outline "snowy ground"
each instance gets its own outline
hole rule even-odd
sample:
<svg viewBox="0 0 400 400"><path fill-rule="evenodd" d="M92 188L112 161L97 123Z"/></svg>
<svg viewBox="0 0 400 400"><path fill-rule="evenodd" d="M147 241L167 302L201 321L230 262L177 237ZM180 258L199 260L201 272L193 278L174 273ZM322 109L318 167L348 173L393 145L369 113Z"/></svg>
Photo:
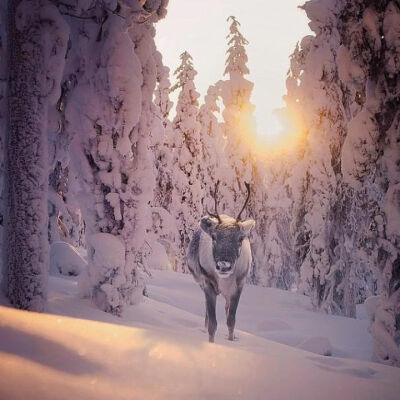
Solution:
<svg viewBox="0 0 400 400"><path fill-rule="evenodd" d="M218 299L219 324L215 344L209 344L203 328L203 294L189 276L165 272L156 271L148 286L149 297L138 306L131 308L123 318L113 317L94 308L88 300L76 298L76 280L72 278L52 277L50 283L48 314L29 313L0 306L0 399L38 399L42 400L83 399L269 399L397 399L400 392L400 369L363 361L370 358L371 345L366 320L354 320L312 312L307 298L297 294L278 290L246 286L238 309L237 330L238 341L232 342L227 341L222 298ZM301 348L323 353L331 352L333 357L323 356L301 350Z"/></svg>

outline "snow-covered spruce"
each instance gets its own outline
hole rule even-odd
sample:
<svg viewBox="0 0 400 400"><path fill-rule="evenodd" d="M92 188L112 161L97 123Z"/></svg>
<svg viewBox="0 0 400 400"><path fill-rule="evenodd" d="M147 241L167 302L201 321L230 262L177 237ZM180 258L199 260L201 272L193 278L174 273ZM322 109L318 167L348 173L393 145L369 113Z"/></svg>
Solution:
<svg viewBox="0 0 400 400"><path fill-rule="evenodd" d="M47 227L47 189L48 181L47 122L48 108L57 102L68 40L69 30L58 10L51 1L43 0L23 1L9 1L9 21L9 81L8 94L9 104L6 167L6 190L5 201L8 212L5 217L4 254L4 269L3 284L11 303L20 308L36 310L42 310L46 294L49 263Z"/></svg>
<svg viewBox="0 0 400 400"><path fill-rule="evenodd" d="M355 316L354 281L350 275L351 251L346 245L346 237L351 231L346 213L349 199L340 185L340 149L346 129L345 125L346 117L342 103L342 95L337 76L337 65L335 61L335 55L340 44L340 35L338 29L338 19L342 12L343 2L339 1L309 2L303 6L311 21L310 26L315 32L315 36L306 36L301 42L300 49L296 49L291 62L291 75L288 80L289 105L300 108L299 113L303 114L307 133L305 150L296 168L296 175L301 184L293 179L294 215L294 224L293 228L297 268L300 275L299 287L302 292L310 294L315 307L331 313Z"/></svg>
<svg viewBox="0 0 400 400"><path fill-rule="evenodd" d="M245 47L248 43L240 31L240 24L234 16L230 16L227 21L230 22L228 38L228 46L224 74L227 75L227 79L219 81L216 85L223 103L222 116L223 122L221 126L222 133L226 140L224 148L226 162L228 167L222 170L224 176L221 180L221 189L222 209L228 214L235 214L245 191L244 182L250 183L253 188L257 185L254 181L254 158L252 152L252 146L255 129L253 114L254 108L250 101L253 85L254 84L244 77L250 73L247 64L248 59ZM257 209L252 198L247 211L247 213L255 218L259 211L264 212L260 209ZM254 265L253 270L258 267Z"/></svg>
<svg viewBox="0 0 400 400"><path fill-rule="evenodd" d="M253 114L254 106L250 103L250 99L253 87L253 83L247 80L244 76L250 73L246 64L248 59L246 53L245 47L248 43L239 30L240 25L236 18L232 16L227 19L230 23L228 38L228 46L226 64L224 75L228 75L228 79L220 81L217 84L224 107L222 111L223 123L222 127L226 140L225 152L229 163L229 167L230 176L226 176L222 183L227 185L229 189L229 197L231 200L228 213L232 213L238 200L245 191L244 182L252 183L252 157L250 151L252 136L254 133L254 125ZM224 193L223 184L221 188L221 193Z"/></svg>
<svg viewBox="0 0 400 400"><path fill-rule="evenodd" d="M185 259L186 250L190 239L197 226L202 209L203 192L199 174L201 162L201 153L202 149L200 133L201 127L198 121L198 99L199 95L195 89L194 78L197 73L193 67L192 58L186 51L180 55L181 63L174 73L177 81L172 90L180 89L176 109L176 115L173 121L174 134L172 143L174 172L173 177L172 203L174 207L173 214L177 221L177 227L179 234L179 249L181 254L177 262L176 268L181 271L188 271Z"/></svg>
<svg viewBox="0 0 400 400"><path fill-rule="evenodd" d="M151 146L157 171L156 182L152 203L153 207L162 207L169 212L171 208L173 185L172 187L173 173L174 169L172 164L173 158L172 154L174 133L171 121L169 119L169 115L172 105L169 96L170 90L169 69L163 65L162 56L158 51L155 54L157 77L157 84L154 99L153 113L155 117L153 120L153 126L151 130Z"/></svg>
<svg viewBox="0 0 400 400"><path fill-rule="evenodd" d="M217 103L220 98L220 88L218 83L209 87L207 93L204 98L204 102L199 109L198 120L201 127L200 138L201 136L202 158L200 171L200 180L204 197L202 204L203 208L203 215L207 208L212 209L214 202L213 195L216 182L219 181L224 184L224 191L220 199L220 209L224 210L230 202L226 186L227 181L232 178L229 169L229 165L225 153L226 139L223 134L223 130L221 124L218 120L220 113L220 109Z"/></svg>
<svg viewBox="0 0 400 400"><path fill-rule="evenodd" d="M71 148L72 164L81 186L78 196L85 221L88 246L88 268L80 282L81 294L91 296L100 309L119 315L123 312L124 306L137 302L142 295L143 281L140 275L140 266L145 263L145 255L149 250L146 241L146 229L151 226L150 202L152 198L155 176L153 160L150 148L150 130L154 116L151 109L153 92L156 84L156 67L153 23L165 15L166 1L159 0L150 2L136 1L123 5L116 14L107 2L99 3L95 16L92 9L82 2L80 10L85 19L70 18L74 26L68 67L64 76L74 75L75 87L69 93L66 108L66 129L72 140ZM104 248L111 249L107 257L102 257Z"/></svg>
<svg viewBox="0 0 400 400"><path fill-rule="evenodd" d="M178 247L180 242L175 219L172 214L174 207L172 203L173 181L173 176L174 170L172 149L174 144L172 142L174 133L171 122L168 117L172 106L169 96L170 90L169 69L163 65L162 57L161 53L157 52L155 54L157 77L157 84L155 92L153 112L155 116L151 130L151 147L157 172L156 179L156 183L152 200L152 226L151 230L148 234L147 240L150 252L147 262L150 268L163 269L170 268L176 270L178 261L181 257L181 253Z"/></svg>
<svg viewBox="0 0 400 400"><path fill-rule="evenodd" d="M292 60L292 73L288 80L288 90L293 101L304 115L307 132L305 150L297 169L303 171L302 184L292 185L295 219L295 250L300 271L300 288L311 295L315 306L329 312L354 316L356 305L372 294L380 293L380 299L371 317L375 349L374 359L392 365L398 365L399 319L399 271L400 248L398 226L394 222L399 213L399 206L397 201L400 151L398 146L399 124L398 101L400 93L398 61L395 55L399 53L399 8L394 2L384 1L373 5L366 1L331 0L308 2L304 7L316 36L304 37Z"/></svg>
<svg viewBox="0 0 400 400"><path fill-rule="evenodd" d="M371 271L375 280L380 300L372 320L371 330L374 341L374 359L383 363L400 366L400 327L398 322L400 317L400 228L397 222L400 214L399 195L400 171L399 167L400 157L399 137L400 133L400 115L398 106L400 97L400 73L398 55L400 51L400 8L394 1L384 1L372 6L366 0L357 4L347 4L347 23L343 24L342 67L341 80L347 89L346 94L355 92L356 103L359 103L359 111L350 107L350 121L348 127L348 134L343 144L342 155L343 177L346 185L350 187L361 201L353 202L353 209L360 215L364 215L364 225L352 226L355 232L362 232L358 242L352 244L358 250L359 257L357 261ZM360 273L356 278L357 283L363 278ZM345 97L349 105L351 99Z"/></svg>
<svg viewBox="0 0 400 400"><path fill-rule="evenodd" d="M170 71L168 67L163 64L162 57L161 53L157 51L154 55L156 61L157 73L157 84L154 97L154 101L157 113L162 123L165 128L170 123L169 116L173 103L170 99L169 95L171 90L171 87L169 75Z"/></svg>
<svg viewBox="0 0 400 400"><path fill-rule="evenodd" d="M287 156L282 154L277 158L273 158L269 160L259 160L254 163L253 175L254 187L254 194L251 204L253 214L257 220L255 232L252 237L253 266L250 279L252 283L265 286L281 288L288 290L295 284L297 275L294 267L293 236L291 230L292 207L293 203L290 190L290 168L293 162L291 154Z"/></svg>

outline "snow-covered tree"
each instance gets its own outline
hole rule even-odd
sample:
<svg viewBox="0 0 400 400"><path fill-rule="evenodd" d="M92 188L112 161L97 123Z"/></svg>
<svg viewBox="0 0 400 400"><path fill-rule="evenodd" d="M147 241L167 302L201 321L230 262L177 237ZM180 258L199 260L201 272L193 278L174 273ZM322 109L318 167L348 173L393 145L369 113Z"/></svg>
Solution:
<svg viewBox="0 0 400 400"><path fill-rule="evenodd" d="M304 6L316 36L305 37L292 58L291 76L287 79L292 99L291 104L303 113L307 132L304 153L297 167L297 171L303 171L298 184L292 186L295 216L293 227L297 264L300 269L300 288L312 297L314 305L328 312L355 316L355 305L371 294L380 294L379 302L370 302L371 329L374 339L374 359L392 365L398 365L399 355L399 232L395 223L399 207L395 200L398 183L398 168L399 152L397 140L399 129L398 103L400 92L398 60L400 8L392 1L382 1L373 3L369 1L321 0L307 2Z"/></svg>
<svg viewBox="0 0 400 400"><path fill-rule="evenodd" d="M218 103L220 96L219 84L210 86L204 98L204 102L199 109L198 120L201 127L200 133L202 149L201 154L202 158L200 172L200 181L204 195L202 214L206 213L206 209L213 210L215 185L219 180L223 185L222 191L218 199L219 209L223 210L232 203L228 201L229 193L226 186L227 178L231 177L229 166L225 153L226 140L223 134L223 130L218 118L220 110Z"/></svg>
<svg viewBox="0 0 400 400"><path fill-rule="evenodd" d="M168 118L172 107L173 103L170 99L169 95L171 90L171 86L169 76L170 69L164 65L162 61L162 57L161 53L157 52L156 55L157 65L157 84L155 92L154 101L157 112L161 120L164 127L170 122Z"/></svg>
<svg viewBox="0 0 400 400"><path fill-rule="evenodd" d="M374 343L373 360L390 365L400 366L400 328L399 324L400 316L400 229L399 225L400 211L399 199L400 195L400 113L397 109L394 113L394 119L386 133L386 137L382 161L383 172L386 178L387 190L382 200L380 213L377 213L373 221L378 236L375 240L375 251L372 259L375 265L374 272L377 279L380 296L375 308L371 314L371 331ZM390 106L386 105L386 112L390 113Z"/></svg>
<svg viewBox="0 0 400 400"><path fill-rule="evenodd" d="M342 194L340 188L340 149L345 133L345 115L340 87L337 77L336 52L340 44L340 35L338 29L338 17L342 10L343 5L341 1L308 2L303 6L311 21L310 26L315 32L315 36L307 36L301 42L300 48L293 55L288 85L290 106L299 107L303 115L307 133L304 154L296 167L302 185L296 188L294 207L295 218L293 227L300 280L299 284L300 290L310 295L315 306L328 312L355 316L355 310L353 281L350 276L350 261L343 240L346 223L346 217L339 207L345 207L346 198Z"/></svg>
<svg viewBox="0 0 400 400"><path fill-rule="evenodd" d="M151 224L151 203L155 179L154 162L151 150L150 131L153 124L152 102L156 79L155 43L153 23L165 15L166 0L136 1L127 3L97 2L94 9L86 2L79 3L79 7L69 16L73 27L68 65L65 72L65 82L75 82L66 100L66 133L72 139L71 150L73 173L78 177L80 184L79 200L86 226L88 253L88 273L80 280L81 292L91 297L102 310L121 315L125 306L137 302L141 297L143 286L140 269L145 263L149 249L146 243L146 233Z"/></svg>
<svg viewBox="0 0 400 400"><path fill-rule="evenodd" d="M161 54L157 51L156 56L157 84L154 99L154 114L153 127L151 130L151 135L152 149L154 156L157 173L152 204L152 228L148 235L148 241L151 252L148 263L151 268L165 268L176 269L178 260L181 253L178 247L180 241L175 219L171 212L173 209L172 198L174 165L173 167L172 145L173 133L172 124L168 117L173 103L170 100L169 95L170 91L169 68L164 67Z"/></svg>
<svg viewBox="0 0 400 400"><path fill-rule="evenodd" d="M289 156L280 153L279 157L275 157L265 160L258 160L255 164L253 176L254 184L251 207L252 216L256 221L256 234L252 237L253 266L251 278L252 283L270 287L282 288L287 290L291 288L297 278L293 266L294 262L293 239L291 232L291 224L292 200L290 190L289 170L290 170Z"/></svg>
<svg viewBox="0 0 400 400"><path fill-rule="evenodd" d="M173 130L171 121L169 119L169 114L173 104L169 96L170 90L169 69L163 65L161 53L156 52L157 82L154 103L154 113L156 117L154 121L155 126L152 130L152 146L154 154L157 171L156 185L154 195L154 206L158 207L162 207L169 211L172 199L172 174L173 170L172 159L172 150Z"/></svg>
<svg viewBox="0 0 400 400"><path fill-rule="evenodd" d="M22 1L9 1L8 37L9 65L7 148L6 167L6 188L5 205L8 211L5 216L4 255L4 268L3 284L7 295L13 305L25 309L42 310L47 290L47 278L49 265L47 207L48 161L47 137L49 128L47 119L49 107L55 105L60 93L60 85L68 41L69 29L53 2L46 0Z"/></svg>
<svg viewBox="0 0 400 400"><path fill-rule="evenodd" d="M346 89L345 96L349 105L354 98L359 107L350 107L348 133L343 145L341 157L344 184L354 192L358 201L353 203L352 207L365 224L357 224L357 232L361 232L359 239L353 246L358 249L360 263L364 265L367 272L372 271L380 298L371 316L371 330L374 341L373 359L391 365L400 365L400 328L398 323L400 316L400 233L397 221L399 216L399 171L400 149L398 144L400 128L400 115L398 107L400 96L400 72L398 56L400 49L400 12L399 5L392 1L382 1L373 5L367 1L361 1L355 4L348 2L343 27L343 43L340 49L340 78Z"/></svg>
<svg viewBox="0 0 400 400"><path fill-rule="evenodd" d="M185 51L180 55L181 63L174 73L177 81L171 90L180 90L176 107L176 115L173 121L173 127L174 133L172 142L174 171L173 179L172 203L174 207L172 212L176 219L180 238L180 246L181 256L177 266L179 270L188 270L184 261L186 250L193 232L197 227L201 213L203 196L201 183L199 178L202 147L200 133L201 127L198 121L198 99L199 95L195 89L194 80L196 72L193 67L192 58L189 53Z"/></svg>
<svg viewBox="0 0 400 400"><path fill-rule="evenodd" d="M230 193L231 203L228 208L227 212L234 213L235 207L238 200L242 198L244 192L246 192L244 182L252 183L252 157L250 151L254 133L254 124L253 113L254 107L250 101L253 84L245 78L249 71L246 64L248 59L246 54L245 47L248 43L239 30L240 25L236 18L232 16L227 19L230 21L230 31L228 35L228 46L226 64L224 75L228 75L228 79L218 82L221 97L224 107L222 112L223 122L222 128L226 141L225 150L229 165L230 176L226 176L222 183L227 185Z"/></svg>

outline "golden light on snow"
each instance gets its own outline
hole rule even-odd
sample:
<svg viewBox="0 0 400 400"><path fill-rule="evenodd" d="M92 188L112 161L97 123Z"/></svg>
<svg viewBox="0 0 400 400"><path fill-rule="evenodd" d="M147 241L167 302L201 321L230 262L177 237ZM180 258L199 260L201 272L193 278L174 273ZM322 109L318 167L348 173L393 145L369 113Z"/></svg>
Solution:
<svg viewBox="0 0 400 400"><path fill-rule="evenodd" d="M181 363L188 362L187 355L185 352L185 348L169 343L164 343L160 342L162 343L158 343L149 350L148 354L149 358L160 360L163 360L167 362Z"/></svg>

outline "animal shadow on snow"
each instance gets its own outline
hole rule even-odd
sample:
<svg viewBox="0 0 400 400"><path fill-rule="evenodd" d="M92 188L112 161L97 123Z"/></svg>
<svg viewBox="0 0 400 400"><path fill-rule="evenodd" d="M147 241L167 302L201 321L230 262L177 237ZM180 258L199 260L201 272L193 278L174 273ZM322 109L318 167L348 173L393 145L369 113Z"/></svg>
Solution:
<svg viewBox="0 0 400 400"><path fill-rule="evenodd" d="M61 344L49 339L30 333L22 331L9 327L2 327L0 330L0 352L16 355L57 370L75 375L88 374L100 371L102 367L95 363L84 358L71 349Z"/></svg>
<svg viewBox="0 0 400 400"><path fill-rule="evenodd" d="M365 366L361 366L353 367L348 365L348 363L334 358L327 358L315 356L308 356L307 358L314 361L315 365L324 370L341 374L348 375L361 378L370 379L375 377L377 371L370 367Z"/></svg>

